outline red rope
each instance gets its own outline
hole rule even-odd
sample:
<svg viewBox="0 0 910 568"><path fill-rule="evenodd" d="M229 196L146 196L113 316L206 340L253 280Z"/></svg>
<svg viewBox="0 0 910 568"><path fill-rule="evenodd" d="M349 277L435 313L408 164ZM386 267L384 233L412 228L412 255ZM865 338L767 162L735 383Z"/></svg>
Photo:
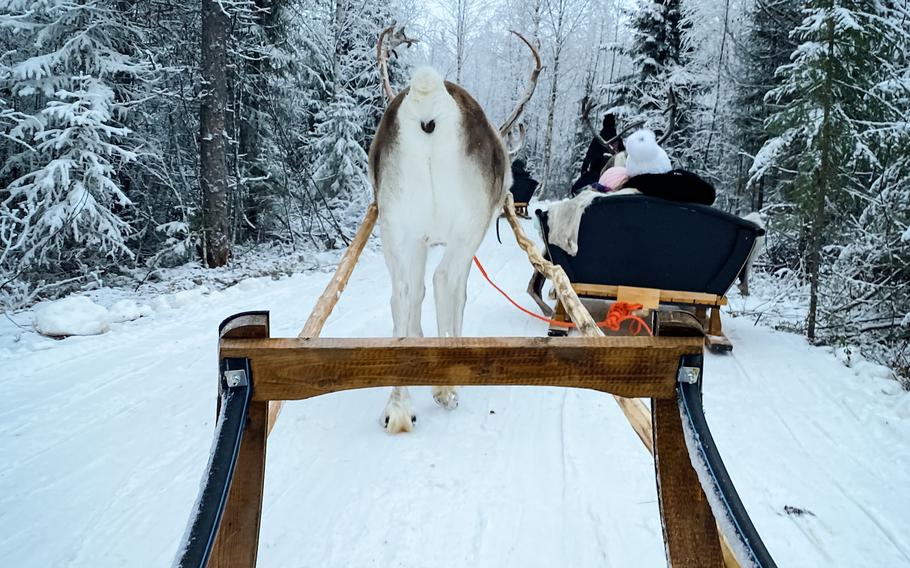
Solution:
<svg viewBox="0 0 910 568"><path fill-rule="evenodd" d="M640 317L631 312L642 308L642 304L632 304L624 302L613 302L604 320L596 323L597 327L606 328L617 332L623 322L630 321L629 331L634 335L639 335L643 328L649 335L653 336L653 332L645 321ZM523 313L554 326L568 328L573 328L577 327L574 323L555 320L537 314L521 306L502 289L493 282L476 256L474 256L473 261L487 282L502 295L515 307Z"/></svg>

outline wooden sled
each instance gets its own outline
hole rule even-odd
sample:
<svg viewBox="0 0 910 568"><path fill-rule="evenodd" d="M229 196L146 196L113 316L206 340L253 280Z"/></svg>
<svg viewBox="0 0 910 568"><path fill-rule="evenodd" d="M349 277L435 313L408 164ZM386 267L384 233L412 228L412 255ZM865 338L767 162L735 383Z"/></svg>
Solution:
<svg viewBox="0 0 910 568"><path fill-rule="evenodd" d="M514 184L510 189L514 203L514 208L517 215L525 219L530 219L528 212L528 204L535 192L539 190L541 186L534 181L534 185L526 183L522 184Z"/></svg>
<svg viewBox="0 0 910 568"><path fill-rule="evenodd" d="M255 567L258 552L268 436L284 400L300 400L344 390L385 386L441 385L518 385L587 388L612 394L640 439L653 455L667 560L674 568L759 566L763 568L775 567L737 496L705 422L701 406L703 334L701 324L690 314L675 312L652 313L653 337L603 337L556 266L542 261L532 242L523 233L510 202L506 214L520 244L536 268L552 277L563 302L583 337L322 339L318 337L327 318L343 291L377 217L374 203L301 333L295 338L271 338L268 312L247 312L229 317L219 326L219 419L205 480L175 565L182 568L213 567ZM717 527L733 527L731 534L721 534ZM636 398L650 398L650 409ZM693 464L703 469L699 476Z"/></svg>
<svg viewBox="0 0 910 568"><path fill-rule="evenodd" d="M705 341L710 351L721 352L732 351L732 344L723 333L719 307L727 303L725 295L746 262L758 236L764 231L748 221L707 206L673 202L645 196L606 196L592 202L582 215L578 238L578 252L574 257L549 241L548 214L544 211L537 211L548 258L563 268L577 294L586 298L642 302L635 299L649 299L656 305L682 306L692 310L707 331ZM538 305L547 306L542 297L543 276L535 271L527 290ZM565 309L558 302L552 312L554 320L565 321ZM553 326L550 333L554 336L565 335L565 329Z"/></svg>
<svg viewBox="0 0 910 568"><path fill-rule="evenodd" d="M516 214L525 219L529 219L531 218L527 211L528 206L528 202L516 202L514 203Z"/></svg>

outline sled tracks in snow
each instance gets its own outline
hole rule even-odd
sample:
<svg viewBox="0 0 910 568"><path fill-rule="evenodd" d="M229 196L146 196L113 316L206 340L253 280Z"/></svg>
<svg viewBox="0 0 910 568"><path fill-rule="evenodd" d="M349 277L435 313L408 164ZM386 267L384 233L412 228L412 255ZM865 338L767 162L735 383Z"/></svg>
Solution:
<svg viewBox="0 0 910 568"><path fill-rule="evenodd" d="M256 565L262 506L270 401L305 399L337 391L368 387L459 384L465 386L498 385L554 386L592 389L624 397L651 399L651 425L655 470L668 564L674 566L775 566L750 520L722 463L705 420L701 404L703 332L693 318L673 312L654 312L655 337L465 338L341 339L270 338L267 312L250 312L229 317L220 327L219 417L206 477L175 565L185 568Z"/></svg>

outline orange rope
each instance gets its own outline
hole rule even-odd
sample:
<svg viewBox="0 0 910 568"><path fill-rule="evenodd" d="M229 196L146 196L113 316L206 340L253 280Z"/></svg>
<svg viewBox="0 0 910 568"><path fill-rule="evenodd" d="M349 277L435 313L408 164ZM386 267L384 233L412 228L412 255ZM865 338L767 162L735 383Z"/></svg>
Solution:
<svg viewBox="0 0 910 568"><path fill-rule="evenodd" d="M652 337L653 332L645 321L639 316L632 314L633 310L642 309L642 304L632 304L624 302L613 302L604 320L596 323L597 327L606 328L617 332L624 321L632 321L628 330L634 335L639 335L643 329ZM574 323L555 320L537 314L521 306L502 289L493 282L476 256L474 256L473 261L488 283L508 300L517 309L530 316L554 326L569 328L576 328Z"/></svg>

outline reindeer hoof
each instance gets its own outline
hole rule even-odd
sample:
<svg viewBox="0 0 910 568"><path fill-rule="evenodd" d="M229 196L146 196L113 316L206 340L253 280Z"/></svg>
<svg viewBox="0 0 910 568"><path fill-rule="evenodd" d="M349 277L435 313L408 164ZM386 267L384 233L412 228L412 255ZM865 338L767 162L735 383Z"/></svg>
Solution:
<svg viewBox="0 0 910 568"><path fill-rule="evenodd" d="M397 404L390 404L384 411L381 419L381 423L386 431L391 434L395 434L412 431L417 421L416 415L412 414L405 408Z"/></svg>
<svg viewBox="0 0 910 568"><path fill-rule="evenodd" d="M458 406L458 395L456 389L449 387L437 387L433 389L433 398L438 405L448 410L455 410Z"/></svg>

